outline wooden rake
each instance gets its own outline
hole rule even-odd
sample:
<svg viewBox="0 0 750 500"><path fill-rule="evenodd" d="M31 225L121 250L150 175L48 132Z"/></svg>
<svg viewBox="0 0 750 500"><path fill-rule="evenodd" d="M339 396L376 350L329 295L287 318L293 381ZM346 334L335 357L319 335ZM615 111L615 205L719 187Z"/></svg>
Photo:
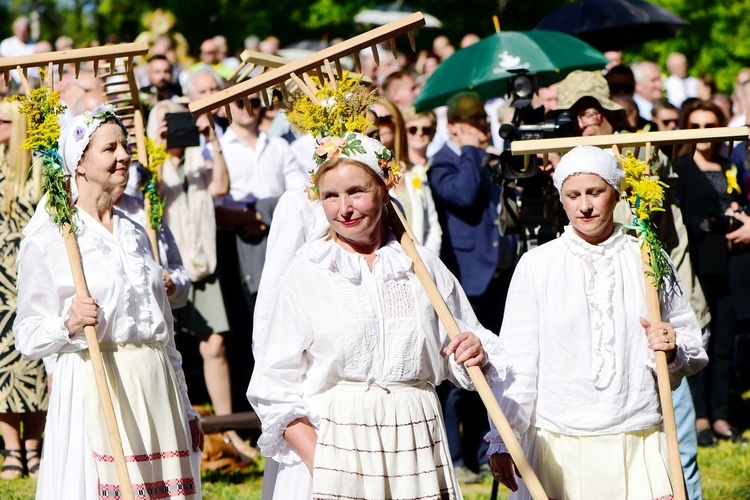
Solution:
<svg viewBox="0 0 750 500"><path fill-rule="evenodd" d="M240 64L235 70L228 80L233 85L252 77L254 72L258 76L272 69L279 68L294 61L294 60L278 56L265 54L260 52L246 50L240 55L241 60ZM291 77L283 84L276 86L282 94L285 101L289 102L289 96L294 94L299 87ZM355 78L359 78L360 83L369 86L373 84L372 80L369 76L353 72L349 75ZM334 76L339 80L343 74L339 72L340 66L337 65L333 67ZM267 92L260 92L266 106L270 108ZM310 73L303 74L303 81L310 82ZM316 72L314 76L319 76Z"/></svg>
<svg viewBox="0 0 750 500"><path fill-rule="evenodd" d="M562 154L580 145L589 145L605 149L612 148L616 156L621 158L620 153L621 148L631 147L635 149L634 154L637 158L641 148L645 147L647 162L653 146L672 145L674 157L680 145L690 145L691 157L697 143L747 140L750 129L746 127L722 127L720 128L669 131L568 138L562 138L516 141L511 143L512 155L524 155L524 164L528 167L531 155L543 154L546 166L548 153L555 152ZM679 445L666 356L664 351L654 351L658 386L668 450L669 469L675 500L686 500L683 472L679 452ZM658 292L652 278L647 277L649 272L653 275L648 245L642 244L641 249L642 265L644 273L649 321L652 323L661 321L660 306Z"/></svg>
<svg viewBox="0 0 750 500"><path fill-rule="evenodd" d="M413 50L415 46L412 31L424 25L424 16L419 12L367 32L306 57L269 70L246 81L238 83L218 93L190 104L189 108L196 117L224 107L228 116L232 116L229 103L242 99L247 101L251 95L279 85L284 96L290 95L287 82L291 79L314 103L319 104L316 94L316 87L308 73L316 74L321 82L327 77L332 87L336 85L334 65L338 74L342 74L341 58L351 55L354 59L356 68L362 70L358 52L365 48L371 48L375 62L379 63L377 44L388 41L395 55L396 49L395 37L407 33ZM522 449L480 369L476 367L467 369L471 379L510 453L534 500L548 500L539 480L525 456ZM415 272L451 339L461 332L415 248L411 236L412 232L405 220L400 216L404 228L401 244L414 263ZM245 109L250 109L249 102L245 102Z"/></svg>
<svg viewBox="0 0 750 500"><path fill-rule="evenodd" d="M375 61L379 64L378 43L389 41L392 52L396 54L396 37L407 33L412 49L416 48L412 31L425 25L422 13L415 13L320 51L304 58L286 63L281 66L275 66L286 59L266 55L259 63L267 69L259 75L236 84L222 91L190 104L189 109L196 117L224 107L228 117L231 121L230 103L241 99L248 100L250 95L277 86L286 100L291 93L290 81L309 97L313 103L318 103L315 90L315 85L310 75L316 75L321 82L327 77L335 87L336 74L343 74L342 57L353 56L356 70L361 71L360 50L370 48ZM249 102L245 102L245 109L250 110ZM235 77L247 71L247 66ZM268 100L266 92L261 92L261 96L265 95Z"/></svg>

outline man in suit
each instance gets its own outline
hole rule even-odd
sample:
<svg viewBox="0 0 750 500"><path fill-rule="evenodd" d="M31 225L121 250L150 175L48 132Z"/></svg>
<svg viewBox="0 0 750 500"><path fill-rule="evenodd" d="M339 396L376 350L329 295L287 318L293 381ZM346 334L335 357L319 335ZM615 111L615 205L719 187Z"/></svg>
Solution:
<svg viewBox="0 0 750 500"><path fill-rule="evenodd" d="M507 290L516 256L516 238L500 235L498 211L502 188L492 182L492 171L488 164L490 156L486 151L491 137L486 113L481 99L475 93L463 92L452 97L447 105L449 140L433 157L431 166L427 173L443 233L441 259L458 278L483 326L494 332L499 333ZM444 411L450 449L459 480L465 482L477 481L479 477L476 473L488 462L485 456L486 444L482 439L488 427L486 413L477 394L457 388L449 382L441 385L439 392ZM463 422L463 432L458 431Z"/></svg>

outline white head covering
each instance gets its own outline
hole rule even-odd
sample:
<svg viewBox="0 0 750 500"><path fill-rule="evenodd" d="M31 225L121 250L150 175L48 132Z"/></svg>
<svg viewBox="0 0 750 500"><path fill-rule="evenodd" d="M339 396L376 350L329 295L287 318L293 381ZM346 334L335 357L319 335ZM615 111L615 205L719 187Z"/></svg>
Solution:
<svg viewBox="0 0 750 500"><path fill-rule="evenodd" d="M340 157L358 161L371 168L386 185L389 190L398 183L404 172L403 166L395 160L393 152L387 148L380 142L361 133L348 132L341 136L333 135L316 138L316 149L313 157L316 163L316 167L311 173L310 180L311 184L307 189L311 200L318 199L318 187L313 176L325 162Z"/></svg>
<svg viewBox="0 0 750 500"><path fill-rule="evenodd" d="M319 166L326 161L338 157L348 158L363 163L372 169L383 179L385 165L381 161L390 162L393 158L393 153L377 140L360 133L347 133L343 136L332 136L320 137L316 140L317 146L315 154L315 158Z"/></svg>
<svg viewBox="0 0 750 500"><path fill-rule="evenodd" d="M577 146L563 156L556 167L553 177L554 184L558 191L562 192L562 186L566 179L572 175L579 174L593 174L599 176L620 194L622 182L624 178L624 170L614 156L597 147L591 146Z"/></svg>
<svg viewBox="0 0 750 500"><path fill-rule="evenodd" d="M92 111L88 111L82 114L69 119L64 126L58 139L58 152L62 160L62 168L65 174L69 176L71 202L74 203L80 197L75 179L77 166L89 142L92 135L102 123L111 118L115 120L123 129L127 139L128 135L115 111L114 106L108 104L95 107ZM47 196L46 192L37 206L34 214L22 233L28 237L43 227L52 218L47 211Z"/></svg>
<svg viewBox="0 0 750 500"><path fill-rule="evenodd" d="M75 179L77 166L89 142L92 135L102 123L111 118L115 120L122 128L122 124L112 105L99 105L92 110L76 116L67 121L58 140L58 151L63 160L62 167L66 174L70 176L70 183L71 197L73 204L78 198L78 191ZM125 134L127 139L127 130Z"/></svg>

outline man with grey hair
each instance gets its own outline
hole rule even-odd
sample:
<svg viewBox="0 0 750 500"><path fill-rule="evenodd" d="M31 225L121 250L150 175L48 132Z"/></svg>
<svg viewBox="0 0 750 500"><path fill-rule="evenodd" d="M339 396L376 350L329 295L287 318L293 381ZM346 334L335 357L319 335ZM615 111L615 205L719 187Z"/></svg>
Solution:
<svg viewBox="0 0 750 500"><path fill-rule="evenodd" d="M658 100L663 97L663 92L664 86L659 67L654 62L648 61L642 61L631 65L636 82L634 99L638 106L640 115L647 120L651 120L653 104Z"/></svg>
<svg viewBox="0 0 750 500"><path fill-rule="evenodd" d="M666 65L670 75L665 81L666 96L670 103L679 108L684 100L688 98L697 97L698 80L694 77L688 75L688 63L685 54L674 52L667 57Z"/></svg>

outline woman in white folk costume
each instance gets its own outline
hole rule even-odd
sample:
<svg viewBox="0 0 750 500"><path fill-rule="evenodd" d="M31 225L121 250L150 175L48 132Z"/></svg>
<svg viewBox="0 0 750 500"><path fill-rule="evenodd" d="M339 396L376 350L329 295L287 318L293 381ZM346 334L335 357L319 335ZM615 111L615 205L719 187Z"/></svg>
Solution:
<svg viewBox="0 0 750 500"><path fill-rule="evenodd" d="M570 222L562 236L531 251L521 258L512 278L500 337L507 349L510 361L508 381L498 399L548 496L557 499L672 499L656 379L653 349L666 352L672 386L677 387L682 377L696 372L707 363L699 325L674 271L668 276L666 287L659 293L662 321L649 324L639 242L613 221L613 210L619 198L625 171L611 154L594 147L578 146L562 157L552 177ZM496 478L516 493L511 498L531 498L522 481L516 480L512 461L495 429L488 434L491 468Z"/></svg>
<svg viewBox="0 0 750 500"><path fill-rule="evenodd" d="M60 498L90 499L116 496L119 486L83 329L89 324L96 327L127 463L134 491L146 497L168 493L170 498L200 498L200 457L203 435L197 413L190 407L180 357L174 345L171 314L159 265L154 262L145 230L111 205L113 191L126 183L130 162L126 132L111 108L102 106L71 119L62 130L58 149L66 175L70 175L71 194L75 204L74 219L83 268L91 298L77 298L62 236L41 203L26 229L19 258L18 312L14 327L18 349L29 359L56 356L55 377L45 433L42 467L36 496L41 499Z"/></svg>
<svg viewBox="0 0 750 500"><path fill-rule="evenodd" d="M464 366L480 365L492 383L499 383L505 372L506 356L496 336L479 325L459 284L434 254L419 247L423 260L464 333L450 341L413 270L412 263L398 243L388 206L388 190L397 183L402 171L391 152L376 140L359 133L347 132L318 139L317 166L309 192L322 205L331 228L327 235L304 245L281 277L263 341L255 344L256 366L247 394L264 427L259 443L262 453L280 463L272 497L277 499L390 498L460 498L448 450L441 413L434 386L447 378L464 387L472 386Z"/></svg>

